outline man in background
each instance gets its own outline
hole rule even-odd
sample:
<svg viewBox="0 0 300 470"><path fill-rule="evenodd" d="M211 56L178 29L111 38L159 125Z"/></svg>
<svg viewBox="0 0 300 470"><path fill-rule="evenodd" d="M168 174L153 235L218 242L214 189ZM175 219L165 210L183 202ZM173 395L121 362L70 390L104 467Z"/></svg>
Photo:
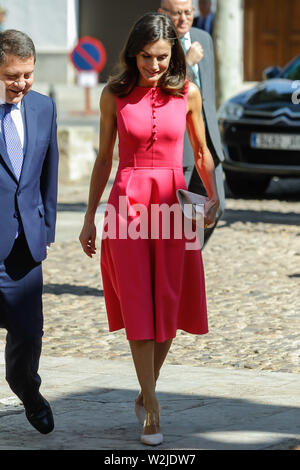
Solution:
<svg viewBox="0 0 300 470"><path fill-rule="evenodd" d="M174 24L186 55L186 60L188 72L193 81L199 87L202 98L202 111L205 124L207 144L214 160L218 193L220 201L220 205L214 227L205 229L204 238L204 245L206 244L225 208L225 198L223 177L222 162L224 158L217 120L215 101L214 54L212 40L208 33L197 28L192 27L194 16L194 10L192 0L161 0L161 6L159 11L170 16ZM186 182L189 190L195 193L200 194L207 195L203 184L194 165L194 154L186 132L184 143L183 166Z"/></svg>
<svg viewBox="0 0 300 470"><path fill-rule="evenodd" d="M213 30L214 18L214 14L211 9L211 0L199 0L198 3L199 11L200 15L194 18L193 25L193 26L201 29L207 32L211 35L212 35Z"/></svg>

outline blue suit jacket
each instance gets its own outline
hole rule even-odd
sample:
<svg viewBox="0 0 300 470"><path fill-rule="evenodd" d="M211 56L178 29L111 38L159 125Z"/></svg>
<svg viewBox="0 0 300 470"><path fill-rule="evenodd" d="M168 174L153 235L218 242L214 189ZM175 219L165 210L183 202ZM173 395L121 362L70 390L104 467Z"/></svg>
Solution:
<svg viewBox="0 0 300 470"><path fill-rule="evenodd" d="M12 249L20 221L21 221L30 251L35 261L42 261L46 256L46 245L54 241L55 233L57 195L58 159L56 113L56 106L52 99L31 90L24 97L22 101L26 147L22 171L19 182L15 176L2 136L0 136L0 260L5 260Z"/></svg>

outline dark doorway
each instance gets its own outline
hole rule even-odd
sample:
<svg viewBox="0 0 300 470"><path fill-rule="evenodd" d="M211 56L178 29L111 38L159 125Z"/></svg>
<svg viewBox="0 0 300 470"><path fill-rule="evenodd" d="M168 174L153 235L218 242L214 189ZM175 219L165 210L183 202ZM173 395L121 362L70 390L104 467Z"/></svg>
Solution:
<svg viewBox="0 0 300 470"><path fill-rule="evenodd" d="M160 5L160 0L132 0L128 1L120 0L79 0L79 36L91 36L96 38L102 42L106 50L107 56L107 63L104 70L100 73L100 81L105 83L113 68L118 62L120 52L129 33L130 28L136 20L146 12L157 11Z"/></svg>

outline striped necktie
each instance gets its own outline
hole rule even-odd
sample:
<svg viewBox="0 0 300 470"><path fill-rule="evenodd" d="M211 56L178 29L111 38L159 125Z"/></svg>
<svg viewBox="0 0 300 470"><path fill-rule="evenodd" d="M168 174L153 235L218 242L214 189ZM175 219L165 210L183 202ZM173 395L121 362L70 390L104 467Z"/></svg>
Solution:
<svg viewBox="0 0 300 470"><path fill-rule="evenodd" d="M193 80L197 85L200 90L201 90L201 86L199 74L197 69L196 65L191 66L193 73ZM185 43L185 39L186 38L182 37L180 39L185 55L187 52L187 51Z"/></svg>
<svg viewBox="0 0 300 470"><path fill-rule="evenodd" d="M4 108L4 115L2 121L3 134L6 145L7 152L9 157L15 174L18 180L19 180L21 173L24 158L22 146L20 138L15 124L12 117L11 112L13 104L5 103Z"/></svg>

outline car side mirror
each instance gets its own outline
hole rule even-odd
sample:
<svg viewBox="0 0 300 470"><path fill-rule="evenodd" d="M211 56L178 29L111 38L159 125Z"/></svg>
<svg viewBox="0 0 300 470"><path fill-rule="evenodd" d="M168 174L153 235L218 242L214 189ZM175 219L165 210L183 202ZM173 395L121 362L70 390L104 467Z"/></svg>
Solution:
<svg viewBox="0 0 300 470"><path fill-rule="evenodd" d="M277 66L270 66L264 70L262 76L263 74L263 79L265 80L273 78L278 77L281 72L281 68Z"/></svg>

